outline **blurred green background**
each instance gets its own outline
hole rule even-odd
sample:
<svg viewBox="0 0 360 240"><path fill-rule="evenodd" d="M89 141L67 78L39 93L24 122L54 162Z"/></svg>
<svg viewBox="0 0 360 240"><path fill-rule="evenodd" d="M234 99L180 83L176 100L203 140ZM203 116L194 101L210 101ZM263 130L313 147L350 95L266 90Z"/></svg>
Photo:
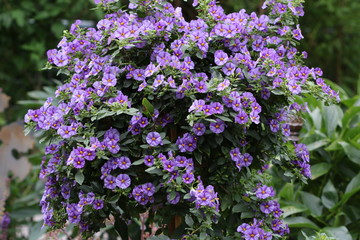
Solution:
<svg viewBox="0 0 360 240"><path fill-rule="evenodd" d="M322 239L320 232L336 239L358 239L360 232L360 198L358 193L360 189L360 98L360 1L348 0L305 0L305 16L301 18L300 23L304 38L298 48L302 51L307 51L309 56L306 61L308 66L323 68L324 77L334 83L334 87L341 93L342 101L340 105L329 108L311 98L305 100L309 103L310 114L306 115L302 135L302 141L310 145L313 167L314 180L305 185L294 183L283 184L283 176L279 176L274 172L274 184L277 188L282 206L288 209L285 213L292 231L291 239ZM52 92L58 78L54 72L40 70L46 64L46 51L57 46L64 29L68 29L71 23L77 19L86 20L85 24L96 24L103 12L88 10L95 6L92 0L0 0L0 90L11 98L8 106L2 113L0 108L0 129L4 129L14 122L21 121L29 108L37 108ZM39 231L41 224L37 223L36 215L40 213L39 204L42 186L37 177L43 148L36 144L31 150L21 152L15 149L10 149L15 160L26 156L31 163L31 170L24 180L16 179L16 173L0 176L7 181L9 186L5 207L5 211L10 213L11 221L6 233L9 239L38 239L44 230ZM228 13L245 8L249 14L252 10L262 14L262 0L221 0L221 4ZM194 14L191 3L175 0L173 4L183 7L185 16L191 18ZM30 226L30 232L24 234L18 231L21 225ZM7 159L0 159L0 168L5 168ZM0 240L3 233L0 219ZM6 141L0 138L0 144ZM0 202L0 214L3 209Z"/></svg>

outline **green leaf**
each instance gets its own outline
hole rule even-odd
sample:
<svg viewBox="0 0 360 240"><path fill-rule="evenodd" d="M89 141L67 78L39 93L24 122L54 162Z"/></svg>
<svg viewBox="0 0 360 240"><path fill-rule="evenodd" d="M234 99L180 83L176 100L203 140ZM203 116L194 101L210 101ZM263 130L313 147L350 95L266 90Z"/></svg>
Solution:
<svg viewBox="0 0 360 240"><path fill-rule="evenodd" d="M345 193L342 197L341 196L340 202L338 202L334 208L344 204L355 194L360 191L360 173L358 173L349 183L346 188Z"/></svg>
<svg viewBox="0 0 360 240"><path fill-rule="evenodd" d="M43 91L38 91L37 89L36 91L32 91L27 93L28 96L34 99L45 100L50 97L52 97L52 95L50 95L47 93Z"/></svg>
<svg viewBox="0 0 360 240"><path fill-rule="evenodd" d="M30 228L30 234L28 238L28 240L36 240L41 239L41 237L45 234L47 229L46 227L42 228L43 223L41 222L43 221L40 221L38 222Z"/></svg>
<svg viewBox="0 0 360 240"><path fill-rule="evenodd" d="M186 214L185 217L185 222L189 227L193 227L194 222L192 218L189 214Z"/></svg>
<svg viewBox="0 0 360 240"><path fill-rule="evenodd" d="M143 159L139 159L141 160L138 160L132 163L131 165L136 165L134 166L139 165L143 164L144 160Z"/></svg>
<svg viewBox="0 0 360 240"><path fill-rule="evenodd" d="M351 145L346 142L342 141L339 142L339 143L343 148L346 154L352 162L356 163L356 164L360 165L360 150Z"/></svg>
<svg viewBox="0 0 360 240"><path fill-rule="evenodd" d="M232 122L234 121L229 118L221 115L217 115L217 119L218 118L224 121L225 122Z"/></svg>
<svg viewBox="0 0 360 240"><path fill-rule="evenodd" d="M115 222L114 227L117 232L121 237L121 239L127 239L129 238L128 231L128 227L125 222L121 219L119 215L115 217Z"/></svg>
<svg viewBox="0 0 360 240"><path fill-rule="evenodd" d="M300 204L293 202L286 202L287 205L281 208L284 211L283 216L285 218L290 215L291 215L302 212L306 211L307 209L306 207Z"/></svg>
<svg viewBox="0 0 360 240"><path fill-rule="evenodd" d="M119 194L116 194L109 199L108 202L111 203L117 203L121 195L121 193L117 193Z"/></svg>
<svg viewBox="0 0 360 240"><path fill-rule="evenodd" d="M331 181L332 180L329 180L324 187L322 193L321 200L323 204L326 208L330 209L336 205L338 201L338 195L335 187Z"/></svg>
<svg viewBox="0 0 360 240"><path fill-rule="evenodd" d="M302 201L306 207L310 210L311 215L316 216L321 216L322 214L323 207L320 198L310 193L306 192L301 192L300 194Z"/></svg>
<svg viewBox="0 0 360 240"><path fill-rule="evenodd" d="M145 108L145 112L146 112L150 115L152 115L154 112L154 108L152 104L145 98L143 98L142 103L143 107Z"/></svg>
<svg viewBox="0 0 360 240"><path fill-rule="evenodd" d="M308 114L312 117L311 118L313 123L316 129L320 130L321 129L322 121L322 117L320 109L317 106L317 108Z"/></svg>
<svg viewBox="0 0 360 240"><path fill-rule="evenodd" d="M29 218L35 216L37 214L41 214L39 209L32 207L25 207L27 208L22 208L14 210L10 212L10 217L16 219L20 219Z"/></svg>
<svg viewBox="0 0 360 240"><path fill-rule="evenodd" d="M324 111L325 119L324 117L327 134L330 138L334 132L337 126L341 124L341 121L340 121L343 117L343 113L340 107L335 105L330 105L332 106L324 106Z"/></svg>
<svg viewBox="0 0 360 240"><path fill-rule="evenodd" d="M157 175L158 175L162 176L163 174L163 173L159 168L153 167L151 167L145 170L145 171L150 174Z"/></svg>
<svg viewBox="0 0 360 240"><path fill-rule="evenodd" d="M150 240L167 240L171 239L167 236L165 235L161 235L159 236L153 236L149 238L146 239Z"/></svg>
<svg viewBox="0 0 360 240"><path fill-rule="evenodd" d="M360 173L358 173L350 182L347 186L345 192L345 194L352 193L355 191L359 191L360 187Z"/></svg>
<svg viewBox="0 0 360 240"><path fill-rule="evenodd" d="M200 165L202 162L202 154L200 152L196 151L195 150L194 155L196 160Z"/></svg>
<svg viewBox="0 0 360 240"><path fill-rule="evenodd" d="M321 230L326 233L328 235L335 238L336 239L347 240L351 240L353 239L348 230L345 226L342 226L338 227L326 227Z"/></svg>
<svg viewBox="0 0 360 240"><path fill-rule="evenodd" d="M249 207L246 205L241 203L239 204L235 204L237 205L233 206L232 211L234 213L244 212L249 210Z"/></svg>
<svg viewBox="0 0 360 240"><path fill-rule="evenodd" d="M293 217L289 218L285 218L284 220L284 223L289 225L290 228L310 228L318 231L320 228L314 223L310 220L304 217Z"/></svg>
<svg viewBox="0 0 360 240"><path fill-rule="evenodd" d="M360 106L355 106L357 107L352 107L350 108L346 111L342 120L342 124L344 128L349 127L349 125L352 119L357 116L358 113L360 113Z"/></svg>
<svg viewBox="0 0 360 240"><path fill-rule="evenodd" d="M288 201L293 200L294 196L294 188L293 183L286 183L282 189L281 189L279 193L279 197L283 198Z"/></svg>
<svg viewBox="0 0 360 240"><path fill-rule="evenodd" d="M242 212L241 215L241 219L252 218L255 216L255 213L251 211L252 212Z"/></svg>
<svg viewBox="0 0 360 240"><path fill-rule="evenodd" d="M12 16L15 20L17 24L20 28L24 26L25 22L25 15L24 11L23 11L19 9L14 9L16 10L11 11L11 14Z"/></svg>
<svg viewBox="0 0 360 240"><path fill-rule="evenodd" d="M331 164L327 163L319 163L312 166L311 165L311 170L312 180L313 180L328 173L331 168Z"/></svg>
<svg viewBox="0 0 360 240"><path fill-rule="evenodd" d="M328 144L329 142L329 140L325 139L324 139L308 144L307 145L308 150L311 151L315 150Z"/></svg>
<svg viewBox="0 0 360 240"><path fill-rule="evenodd" d="M78 170L76 174L75 175L75 181L81 185L82 185L82 184L84 181L84 176L81 170Z"/></svg>

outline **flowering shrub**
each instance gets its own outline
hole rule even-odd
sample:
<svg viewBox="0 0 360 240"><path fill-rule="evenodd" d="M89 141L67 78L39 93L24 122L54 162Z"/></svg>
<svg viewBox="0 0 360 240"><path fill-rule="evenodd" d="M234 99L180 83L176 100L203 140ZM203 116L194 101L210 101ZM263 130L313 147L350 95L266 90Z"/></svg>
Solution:
<svg viewBox="0 0 360 240"><path fill-rule="evenodd" d="M302 37L296 18L303 15L301 1L274 0L265 2L264 7L269 9L269 15L248 14L245 10L227 15L214 1L205 0L193 1L198 13L198 18L189 22L184 20L181 10L162 0L131 1L128 12L120 10L115 0L96 0L97 6L110 12L93 28L81 29L76 21L56 48L48 51L49 68L56 68L68 78L57 90L55 99L49 99L39 110L29 110L25 118L29 129L40 131L49 143L45 150L40 178L47 180L41 204L45 224L52 229L63 228L66 222L74 223L86 238L105 226L105 220L111 215L115 217L115 226L122 237L127 240L128 230L141 213L149 212L148 222L156 222L160 227L169 224L175 215L183 220L176 230L163 227L157 232L173 238L194 239L280 239L290 230L281 220L281 210L272 187L268 185L269 176L265 171L270 165L283 170L286 176L304 179L310 177L309 156L305 145L286 143L291 131L286 117L302 108L294 102L294 97L303 93L310 93L329 102L338 100L338 95L321 80L321 69L305 67L301 61L307 54L298 52L295 45Z"/></svg>

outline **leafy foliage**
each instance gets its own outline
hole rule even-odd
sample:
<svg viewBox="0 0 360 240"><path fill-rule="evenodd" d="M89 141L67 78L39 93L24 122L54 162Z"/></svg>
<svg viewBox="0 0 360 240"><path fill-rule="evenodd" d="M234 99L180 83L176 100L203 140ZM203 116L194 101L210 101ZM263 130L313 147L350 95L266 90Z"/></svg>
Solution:
<svg viewBox="0 0 360 240"><path fill-rule="evenodd" d="M337 89L342 93L342 106L337 106L333 105L327 106L309 96L303 100L309 103L309 114L305 116L303 133L301 138L302 142L306 143L311 153L312 165L312 181L306 186L290 183L286 184L280 191L281 202L284 207L285 215L290 217L285 219L293 229L292 234L299 239L303 238L297 228L312 229L323 232L337 239L357 239L360 233L358 227L358 223L360 219L360 209L358 204L360 200L360 123L360 100L359 96L350 98L339 88ZM313 232L307 230L308 234L313 234Z"/></svg>
<svg viewBox="0 0 360 240"><path fill-rule="evenodd" d="M96 13L101 14L101 12L87 11L82 11L92 7L91 1L85 0L81 1L61 0L50 1L44 0L35 1L29 0L4 0L0 5L0 29L2 36L0 39L0 50L2 57L0 60L0 82L4 92L11 96L11 106L6 112L6 122L17 120L23 116L26 111L22 106L14 104L19 100L23 100L27 92L35 89L39 90L44 85L53 85L51 79L55 77L55 72L39 72L46 62L46 50L55 45L66 27L77 18L88 20L97 20Z"/></svg>

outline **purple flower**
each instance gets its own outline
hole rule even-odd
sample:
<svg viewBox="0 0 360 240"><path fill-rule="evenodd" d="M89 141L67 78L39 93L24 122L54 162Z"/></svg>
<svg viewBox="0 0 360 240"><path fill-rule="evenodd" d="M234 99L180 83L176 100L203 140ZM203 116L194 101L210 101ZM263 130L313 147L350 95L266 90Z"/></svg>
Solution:
<svg viewBox="0 0 360 240"><path fill-rule="evenodd" d="M142 185L141 184L142 190L143 188L144 194L145 194L149 196L153 196L155 192L155 186L151 183L146 183Z"/></svg>
<svg viewBox="0 0 360 240"><path fill-rule="evenodd" d="M204 106L205 106L205 101L203 100L195 100L190 107L188 111L190 112L196 110L196 112L198 112L202 111Z"/></svg>
<svg viewBox="0 0 360 240"><path fill-rule="evenodd" d="M46 147L45 148L45 154L54 154L59 151L60 147L59 145L55 144L51 144Z"/></svg>
<svg viewBox="0 0 360 240"><path fill-rule="evenodd" d="M129 175L125 174L119 174L116 178L116 184L119 188L124 189L128 188L129 187L131 183L131 179L130 179Z"/></svg>
<svg viewBox="0 0 360 240"><path fill-rule="evenodd" d="M242 167L247 167L251 165L253 158L250 154L246 153L243 155L239 156L239 157L236 162L236 165L240 171Z"/></svg>
<svg viewBox="0 0 360 240"><path fill-rule="evenodd" d="M185 184L189 184L193 182L195 178L194 179L194 175L190 172L188 173L186 173L182 175L182 179Z"/></svg>
<svg viewBox="0 0 360 240"><path fill-rule="evenodd" d="M224 81L219 84L218 83L217 89L218 91L222 91L227 88L230 84L230 81L227 79L224 80Z"/></svg>
<svg viewBox="0 0 360 240"><path fill-rule="evenodd" d="M244 234L245 232L246 231L250 229L251 227L249 224L245 223L241 224L239 227L238 225L237 232L239 232Z"/></svg>
<svg viewBox="0 0 360 240"><path fill-rule="evenodd" d="M213 105L204 105L202 110L204 110L202 111L206 114L204 115L210 115L214 114L215 111L214 110L212 106Z"/></svg>
<svg viewBox="0 0 360 240"><path fill-rule="evenodd" d="M146 155L144 158L144 163L145 165L150 167L153 166L155 158L154 157L150 155Z"/></svg>
<svg viewBox="0 0 360 240"><path fill-rule="evenodd" d="M93 161L96 157L96 152L92 150L88 149L85 149L84 158L89 161Z"/></svg>
<svg viewBox="0 0 360 240"><path fill-rule="evenodd" d="M275 193L272 187L269 187L265 185L262 186L256 190L256 196L261 199L265 199L271 197L272 197L276 194Z"/></svg>
<svg viewBox="0 0 360 240"><path fill-rule="evenodd" d="M125 156L123 156L119 158L118 161L118 165L120 169L127 169L131 166L131 162L129 158Z"/></svg>
<svg viewBox="0 0 360 240"><path fill-rule="evenodd" d="M278 132L280 128L279 123L277 120L271 119L269 122L270 128L272 132Z"/></svg>
<svg viewBox="0 0 360 240"><path fill-rule="evenodd" d="M73 126L69 126L64 125L60 126L57 130L57 132L62 138L66 139L71 137L72 136L76 135L76 131L74 130Z"/></svg>
<svg viewBox="0 0 360 240"><path fill-rule="evenodd" d="M259 240L260 235L259 232L258 228L255 228L253 227L249 229L244 232L244 238L247 240Z"/></svg>
<svg viewBox="0 0 360 240"><path fill-rule="evenodd" d="M120 146L119 146L117 141L113 140L109 140L105 142L107 148L111 153L115 154L119 152L120 150Z"/></svg>
<svg viewBox="0 0 360 240"><path fill-rule="evenodd" d="M70 62L70 58L65 54L61 52L59 52L54 56L53 61L53 62L56 66L61 67L65 66Z"/></svg>
<svg viewBox="0 0 360 240"><path fill-rule="evenodd" d="M153 147L164 144L162 142L162 140L161 135L157 132L151 132L146 136L146 140L149 145Z"/></svg>
<svg viewBox="0 0 360 240"><path fill-rule="evenodd" d="M246 124L248 121L248 116L245 111L241 110L240 111L238 115L236 115L235 120L236 123L241 124Z"/></svg>
<svg viewBox="0 0 360 240"><path fill-rule="evenodd" d="M85 165L85 159L84 159L81 157L75 157L75 159L73 161L73 166L76 168L83 168Z"/></svg>
<svg viewBox="0 0 360 240"><path fill-rule="evenodd" d="M217 50L214 54L214 60L216 65L221 66L227 63L228 59L229 59L228 55L223 51L221 50Z"/></svg>
<svg viewBox="0 0 360 240"><path fill-rule="evenodd" d="M118 142L120 139L120 134L117 129L113 128L111 128L105 132L104 139L113 141Z"/></svg>
<svg viewBox="0 0 360 240"><path fill-rule="evenodd" d="M187 165L188 159L186 157L182 156L176 156L175 159L176 165L179 167L186 167Z"/></svg>
<svg viewBox="0 0 360 240"><path fill-rule="evenodd" d="M168 160L164 161L163 160L163 164L164 170L165 170L169 172L175 171L174 170L176 166L175 162Z"/></svg>
<svg viewBox="0 0 360 240"><path fill-rule="evenodd" d="M228 63L227 63L223 66L222 70L224 73L224 74L228 76L233 74L235 70L236 66L236 65L230 62Z"/></svg>
<svg viewBox="0 0 360 240"><path fill-rule="evenodd" d="M102 79L102 84L105 86L111 87L109 86L115 86L117 82L116 75L114 74L109 73L105 73Z"/></svg>
<svg viewBox="0 0 360 240"><path fill-rule="evenodd" d="M230 156L232 160L236 162L239 161L242 156L240 152L239 148L234 148L236 149L232 149L230 152Z"/></svg>
<svg viewBox="0 0 360 240"><path fill-rule="evenodd" d="M96 199L95 201L94 199L93 205L92 203L94 209L98 210L102 209L104 205L104 201L101 199Z"/></svg>
<svg viewBox="0 0 360 240"><path fill-rule="evenodd" d="M215 123L213 122L210 123L210 127L209 127L212 132L218 134L223 132L225 128L225 122L220 119L216 119L216 122Z"/></svg>
<svg viewBox="0 0 360 240"><path fill-rule="evenodd" d="M193 127L193 131L197 136L201 136L205 133L206 129L205 125L202 123L195 123Z"/></svg>
<svg viewBox="0 0 360 240"><path fill-rule="evenodd" d="M269 201L267 202L263 202L260 204L260 208L261 212L262 212L266 214L270 214L275 208L275 204L274 206L273 201Z"/></svg>
<svg viewBox="0 0 360 240"><path fill-rule="evenodd" d="M290 135L290 125L288 124L282 124L281 127L282 127L282 131L283 135L289 137Z"/></svg>
<svg viewBox="0 0 360 240"><path fill-rule="evenodd" d="M110 175L108 175L104 180L104 187L110 189L115 189L116 185L117 187L116 178L114 176Z"/></svg>
<svg viewBox="0 0 360 240"><path fill-rule="evenodd" d="M195 84L195 88L198 92L202 93L206 93L207 91L207 87L205 81L197 81Z"/></svg>
<svg viewBox="0 0 360 240"><path fill-rule="evenodd" d="M196 149L197 145L197 141L196 143L197 138L194 136L188 133L186 133L180 138L179 136L176 142L177 145L181 153L182 152L192 152Z"/></svg>
<svg viewBox="0 0 360 240"><path fill-rule="evenodd" d="M214 115L215 114L219 114L223 113L223 111L224 109L222 104L218 102L214 102L210 104L212 105L211 106L213 110Z"/></svg>
<svg viewBox="0 0 360 240"><path fill-rule="evenodd" d="M292 31L293 37L297 40L302 40L300 39L304 38L302 34L300 28L299 30L299 26L298 24L296 29Z"/></svg>

